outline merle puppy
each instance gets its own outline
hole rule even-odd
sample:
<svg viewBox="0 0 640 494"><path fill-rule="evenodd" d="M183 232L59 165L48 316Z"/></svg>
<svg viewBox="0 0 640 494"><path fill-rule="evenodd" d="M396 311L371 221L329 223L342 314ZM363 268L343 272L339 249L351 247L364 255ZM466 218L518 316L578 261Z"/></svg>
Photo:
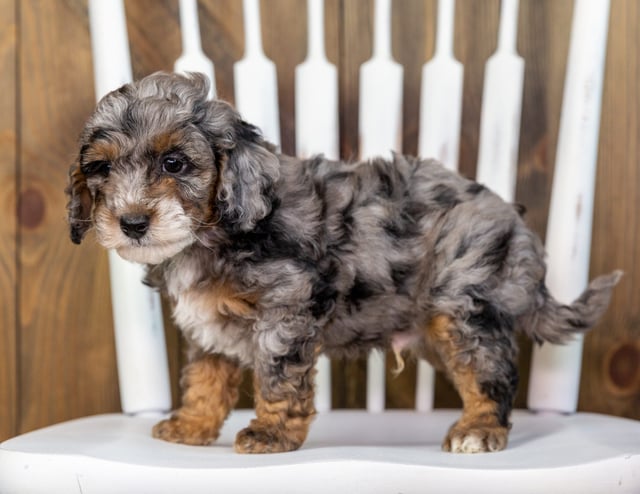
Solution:
<svg viewBox="0 0 640 494"><path fill-rule="evenodd" d="M435 161L397 155L390 161L380 159L359 163L333 162L318 156L307 160L281 155L225 101L207 100L208 84L203 76L157 73L104 96L82 131L79 156L70 173L68 213L72 240L77 244L93 226L99 243L129 260L148 265L148 283L162 290L171 302L174 318L190 345L189 362L182 375L182 407L153 428L154 437L193 445L214 442L225 419L237 400L241 369L249 367L255 371L256 418L236 436L235 450L244 453L293 451L304 442L313 414L313 365L320 351L332 356L359 356L374 348L392 348L398 357L405 351L428 360L451 379L464 401L462 416L448 431L442 448L455 452L495 451L505 448L517 381L515 332L520 330L538 342L561 343L592 326L604 312L620 273L597 278L571 306L558 303L546 290L544 254L540 239L526 227L517 210L485 187L446 170Z"/></svg>

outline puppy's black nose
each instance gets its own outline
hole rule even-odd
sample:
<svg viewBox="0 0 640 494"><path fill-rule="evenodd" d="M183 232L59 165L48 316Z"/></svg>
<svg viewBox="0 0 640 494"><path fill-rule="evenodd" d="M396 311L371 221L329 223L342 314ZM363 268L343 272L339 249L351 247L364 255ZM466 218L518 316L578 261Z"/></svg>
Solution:
<svg viewBox="0 0 640 494"><path fill-rule="evenodd" d="M140 239L145 235L149 227L149 216L145 215L123 215L120 219L120 227L124 234L133 239Z"/></svg>

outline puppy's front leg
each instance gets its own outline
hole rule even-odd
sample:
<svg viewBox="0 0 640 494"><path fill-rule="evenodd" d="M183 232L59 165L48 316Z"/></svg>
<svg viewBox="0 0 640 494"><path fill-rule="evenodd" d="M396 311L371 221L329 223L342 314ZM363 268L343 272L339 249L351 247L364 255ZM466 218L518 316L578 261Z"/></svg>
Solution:
<svg viewBox="0 0 640 494"><path fill-rule="evenodd" d="M297 350L295 354L280 357L275 365L266 367L256 366L254 378L256 419L252 420L249 426L238 433L235 444L236 451L240 453L271 453L291 451L299 448L307 437L309 426L315 414L314 403L314 388L313 379L315 372L314 366L315 360L314 352L303 358Z"/></svg>
<svg viewBox="0 0 640 494"><path fill-rule="evenodd" d="M154 437L168 441L193 445L203 445L211 443L216 439L223 424L230 411L235 405L238 399L238 390L242 377L241 371L237 363L221 355L205 355L196 359L186 366L182 373L181 384L183 389L182 406L174 412L171 418L162 421L155 425L152 432Z"/></svg>

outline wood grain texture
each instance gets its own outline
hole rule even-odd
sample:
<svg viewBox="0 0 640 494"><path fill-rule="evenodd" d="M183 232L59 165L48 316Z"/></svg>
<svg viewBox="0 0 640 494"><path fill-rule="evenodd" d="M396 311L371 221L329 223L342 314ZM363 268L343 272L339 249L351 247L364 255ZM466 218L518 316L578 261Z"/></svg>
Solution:
<svg viewBox="0 0 640 494"><path fill-rule="evenodd" d="M89 237L80 248L70 244L65 217L65 188L68 170L77 153L76 140L84 120L94 105L90 49L86 5L79 1L45 2L35 0L20 2L20 62L18 73L20 84L20 201L19 224L21 245L19 254L20 366L21 386L19 394L20 414L18 428L21 432L69 418L119 409L106 255Z"/></svg>
<svg viewBox="0 0 640 494"><path fill-rule="evenodd" d="M0 441L12 436L17 432L17 406L18 386L17 361L16 292L17 283L16 262L16 197L17 179L16 146L16 91L15 68L17 60L16 11L16 4L14 0L0 0L0 39L0 104L0 207L3 213L0 223L0 291L2 298L0 309Z"/></svg>
<svg viewBox="0 0 640 494"><path fill-rule="evenodd" d="M640 60L638 56L640 44L640 4L634 0L615 0L611 2L610 23L600 131L600 142L594 211L593 236L590 268L593 276L619 268L625 270L625 275L614 294L611 306L600 325L585 338L579 408L640 419L640 307L638 303L638 294L640 290L640 166L640 124L638 111L640 107Z"/></svg>
<svg viewBox="0 0 640 494"><path fill-rule="evenodd" d="M8 214L0 224L0 289L6 302L0 315L0 437L77 416L119 410L106 255L90 237L80 248L70 245L64 218L66 173L76 153L76 137L94 102L86 0L29 1L0 0L0 150L0 200L4 211L15 211L19 199L19 215ZM636 0L612 0L607 66L605 78L591 264L592 276L620 267L627 272L603 321L585 340L580 409L640 418L640 310L636 301L640 284L639 239L640 180L639 67L640 9ZM546 227L574 0L520 0L518 48L526 63L516 200L527 207L527 222L544 238ZM353 159L358 155L358 102L359 68L372 54L373 0L326 0L325 19L328 58L338 66L342 158ZM496 45L500 0L457 0L454 52L465 68L460 167L466 176L475 176L484 66ZM420 69L433 54L437 0L397 0L392 3L393 56L404 66L403 152L417 152ZM266 53L278 66L283 151L294 150L294 68L306 55L306 2L302 0L261 0L263 41ZM134 74L137 78L159 70L170 70L181 51L177 0L125 0ZM235 0L199 0L203 50L215 64L218 95L233 103L233 64L244 55L242 3ZM336 407L363 407L366 393L366 362L333 362L333 402ZM398 379L387 375L387 407L413 407L415 388L415 364L410 362ZM182 339L164 310L175 404L180 369L184 363ZM457 395L444 379L437 379L435 406L459 406ZM523 406L532 344L523 340L519 369L523 378L516 405ZM251 377L247 375L241 390L240 406L252 405ZM387 369L395 367L391 357Z"/></svg>

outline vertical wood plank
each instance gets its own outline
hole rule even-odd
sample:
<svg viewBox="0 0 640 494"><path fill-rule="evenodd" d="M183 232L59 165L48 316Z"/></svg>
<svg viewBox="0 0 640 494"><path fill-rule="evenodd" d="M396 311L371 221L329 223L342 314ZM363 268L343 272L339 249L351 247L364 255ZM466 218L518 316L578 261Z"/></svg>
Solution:
<svg viewBox="0 0 640 494"><path fill-rule="evenodd" d="M518 36L518 49L525 62L525 80L522 113L522 129L520 141L518 179L516 197L518 201L527 207L526 219L529 226L544 239L545 235L559 128L559 123L573 9L573 0L550 0L534 1L529 0L521 2Z"/></svg>
<svg viewBox="0 0 640 494"><path fill-rule="evenodd" d="M464 67L463 100L459 162L459 170L462 175L473 178L475 174L478 153L480 117L484 77L484 70L487 59L493 54L497 45L498 26L500 2L496 0L487 0L480 2L472 0L456 0L454 52Z"/></svg>
<svg viewBox="0 0 640 494"><path fill-rule="evenodd" d="M348 0L341 0L339 6L340 25L339 32L339 64L338 68L339 86L339 119L341 131L341 141L340 146L342 159L353 160L357 158L359 150L358 125L359 99L359 66L371 57L373 44L373 0L360 0L356 2Z"/></svg>
<svg viewBox="0 0 640 494"><path fill-rule="evenodd" d="M295 154L295 110L294 73L295 67L305 59L307 46L306 37L307 26L306 19L306 0L262 0L260 7L264 49L266 56L276 64L278 83L278 101L280 112L281 150L287 154Z"/></svg>
<svg viewBox="0 0 640 494"><path fill-rule="evenodd" d="M16 100L16 69L17 57L16 5L15 0L0 0L0 39L0 106L0 182L0 205L3 215L0 221L0 293L2 293L2 306L0 310L0 441L17 434L18 401L17 346L16 297L17 278L16 273L16 192L17 176L16 149L17 145L16 124L17 115Z"/></svg>
<svg viewBox="0 0 640 494"><path fill-rule="evenodd" d="M392 25L393 53L394 59L404 67L403 107L403 153L417 156L418 148L419 114L421 95L421 79L422 67L433 55L435 47L437 8L438 2L434 0L405 0L394 2L393 7Z"/></svg>
<svg viewBox="0 0 640 494"><path fill-rule="evenodd" d="M235 102L234 91L233 64L242 58L244 50L244 38L242 2L234 0L200 0L199 9L203 50L214 62L216 74L218 97L233 104Z"/></svg>
<svg viewBox="0 0 640 494"><path fill-rule="evenodd" d="M119 409L106 255L89 237L79 248L70 244L65 217L66 198L62 192L66 185L68 168L78 152L76 140L84 120L94 106L94 99L86 5L81 1L42 2L37 0L20 1L20 82L20 150L19 232L21 241L19 256L20 284L20 372L21 378L19 431L24 431L73 417Z"/></svg>
<svg viewBox="0 0 640 494"><path fill-rule="evenodd" d="M634 0L613 0L611 4L610 25L601 119L600 142L594 211L593 236L590 270L592 277L618 268L625 271L625 276L614 292L611 306L602 321L585 339L579 405L580 409L640 419L640 311L637 294L640 289L640 260L639 256L640 234L640 170L638 164L640 153L640 125L638 112L640 108L640 61L638 57L640 38L638 27L640 20L640 5Z"/></svg>

